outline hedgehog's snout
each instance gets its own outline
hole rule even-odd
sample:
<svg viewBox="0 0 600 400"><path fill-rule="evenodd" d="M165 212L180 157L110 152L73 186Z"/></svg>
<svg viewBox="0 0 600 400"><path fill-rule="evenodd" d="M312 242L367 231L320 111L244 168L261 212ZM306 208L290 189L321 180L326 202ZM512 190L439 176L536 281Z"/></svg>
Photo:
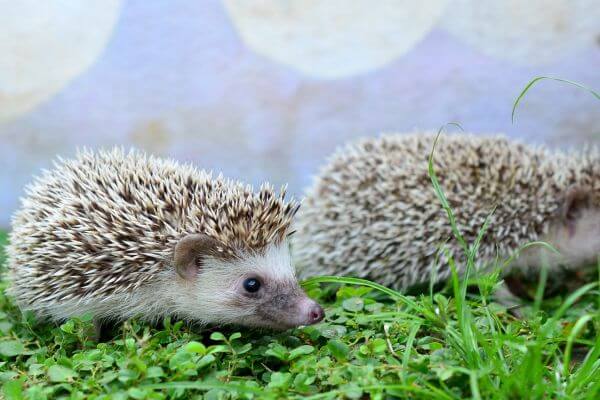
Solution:
<svg viewBox="0 0 600 400"><path fill-rule="evenodd" d="M318 323L322 321L325 316L325 312L324 312L322 307L315 301L304 295L298 302L297 310L298 314L298 321L297 325L313 325Z"/></svg>
<svg viewBox="0 0 600 400"><path fill-rule="evenodd" d="M269 326L276 329L285 329L316 324L322 321L325 315L323 308L318 303L311 299L302 292L281 293L269 298L261 304L258 310L258 314L264 323Z"/></svg>
<svg viewBox="0 0 600 400"><path fill-rule="evenodd" d="M311 324L315 324L323 320L325 314L323 309L319 304L315 304L312 308L309 314L309 320Z"/></svg>
<svg viewBox="0 0 600 400"><path fill-rule="evenodd" d="M319 304L307 297L305 297L301 302L300 308L305 316L306 325L310 325L318 323L323 320L325 314L323 308Z"/></svg>

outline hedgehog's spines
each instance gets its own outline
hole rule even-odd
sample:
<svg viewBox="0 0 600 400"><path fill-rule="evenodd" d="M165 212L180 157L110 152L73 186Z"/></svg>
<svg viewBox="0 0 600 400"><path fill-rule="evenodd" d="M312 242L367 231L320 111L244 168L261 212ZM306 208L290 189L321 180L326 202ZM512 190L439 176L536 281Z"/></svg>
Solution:
<svg viewBox="0 0 600 400"><path fill-rule="evenodd" d="M12 282L12 291L21 305L46 304L50 307L59 300L80 300L105 298L121 293L132 293L171 267L170 262L174 247L178 240L187 234L204 233L222 243L223 251L233 255L238 252L263 252L268 246L284 241L291 223L296 201L285 201L285 193L276 193L271 185L262 185L259 192L254 192L251 186L204 171L187 164L181 165L171 159L160 159L132 149L115 148L93 152L83 147L74 159L56 158L53 169L45 171L26 187L21 209L13 216L13 227L9 247L9 271Z"/></svg>
<svg viewBox="0 0 600 400"><path fill-rule="evenodd" d="M428 159L436 134L415 133L405 135L385 134L377 138L364 138L338 148L327 160L308 190L295 226L294 251L298 267L307 275L324 274L361 276L376 280L381 283L403 289L429 277L435 246L453 237L446 215L434 193L428 174ZM550 152L543 146L528 146L500 135L480 136L465 134L444 134L439 139L433 159L435 171L456 217L459 228L469 243L475 239L492 206L498 205L480 249L480 259L489 260L494 256L496 243L505 254L527 242L536 240L548 230L548 225L556 216L561 204L563 193L570 184L591 182L597 185L595 198L600 199L600 167L584 154L598 154L596 149L578 156L557 151ZM462 257L462 250L451 241L449 249L456 258ZM445 267L438 278L443 279L450 271ZM446 256L442 255L441 265L448 261Z"/></svg>

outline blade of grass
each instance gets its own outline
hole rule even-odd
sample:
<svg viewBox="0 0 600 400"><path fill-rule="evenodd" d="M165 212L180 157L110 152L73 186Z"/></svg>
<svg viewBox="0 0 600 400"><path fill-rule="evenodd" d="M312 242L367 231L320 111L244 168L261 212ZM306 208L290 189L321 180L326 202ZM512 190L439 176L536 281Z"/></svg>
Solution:
<svg viewBox="0 0 600 400"><path fill-rule="evenodd" d="M535 313L539 312L543 298L544 293L547 280L548 269L544 264L540 270L540 274L539 279L534 298L534 307Z"/></svg>
<svg viewBox="0 0 600 400"><path fill-rule="evenodd" d="M383 312L371 314L368 314L361 316L361 320L370 321L395 321L401 318L405 321L414 321L419 323L423 321L423 319L413 313L404 312L396 311L390 311L388 312Z"/></svg>
<svg viewBox="0 0 600 400"><path fill-rule="evenodd" d="M443 191L440 184L434 169L433 158L436 146L440 136L446 124L439 129L434 141L429 158L428 167L428 173L436 194L448 216L453 234L460 244L467 255L469 251L468 246L457 226L455 216Z"/></svg>
<svg viewBox="0 0 600 400"><path fill-rule="evenodd" d="M458 323L460 330L460 336L462 340L461 347L463 349L467 363L471 369L478 369L479 367L477 345L470 324L470 313L467 312L466 298L462 296L457 270L452 258L450 258L449 262L451 270L451 275L452 285L454 293L457 312Z"/></svg>
<svg viewBox="0 0 600 400"><path fill-rule="evenodd" d="M466 298L466 292L469 278L471 270L475 268L475 258L479 249L482 240L484 236L488 229L491 219L491 218L496 208L495 205L492 210L487 216L482 226L479 231L475 241L471 247L467 255L467 267L465 272L465 276L463 280L463 284L462 291L461 295Z"/></svg>
<svg viewBox="0 0 600 400"><path fill-rule="evenodd" d="M566 379L570 373L570 367L569 369L571 359L573 343L581 331L586 325L593 317L592 315L588 314L579 318L576 322L571 331L567 340L567 344L565 350L563 360L563 374Z"/></svg>
<svg viewBox="0 0 600 400"><path fill-rule="evenodd" d="M596 343L588 353L579 367L571 374L569 383L568 384L566 392L569 394L573 393L579 388L583 387L591 380L597 377L598 375L597 371L600 370L600 363L597 362L600 360L600 334L596 338Z"/></svg>
<svg viewBox="0 0 600 400"><path fill-rule="evenodd" d="M581 287L567 297L567 298L555 313L550 319L551 320L555 321L562 317L562 316L566 311L568 309L585 294L594 288L598 286L598 282L592 282Z"/></svg>
<svg viewBox="0 0 600 400"><path fill-rule="evenodd" d="M307 279L301 282L301 286L306 287L321 283L339 283L363 286L369 287L382 292L396 299L404 300L412 306L416 307L416 303L409 299L399 292L374 282L364 279L351 277L331 276L319 276Z"/></svg>
<svg viewBox="0 0 600 400"><path fill-rule="evenodd" d="M598 272L597 281L598 286L600 289L600 256L598 257L597 266L597 274ZM600 291L599 289L597 296L597 309L600 310ZM596 318L596 319L600 324L600 312L598 312Z"/></svg>
<svg viewBox="0 0 600 400"><path fill-rule="evenodd" d="M545 247L556 254L560 254L560 252L550 244L546 242L542 241L533 241L521 246L509 257L503 262L503 267L508 267L520 254L524 250L530 247L539 246Z"/></svg>
<svg viewBox="0 0 600 400"><path fill-rule="evenodd" d="M420 328L420 324L415 324L411 329L406 343L405 350L402 360L402 365L403 369L402 374L402 378L403 382L406 382L406 374L408 370L408 366L410 359L413 343L418 332Z"/></svg>
<svg viewBox="0 0 600 400"><path fill-rule="evenodd" d="M469 381L472 394L472 398L475 399L481 400L481 397L478 384L478 380L475 371L471 371L469 374Z"/></svg>
<svg viewBox="0 0 600 400"><path fill-rule="evenodd" d="M359 278L334 276L320 276L316 277L310 278L301 283L302 286L306 288L319 283L341 283L369 287L379 291L388 295L392 298L403 303L414 310L419 312L424 315L427 319L436 323L440 323L439 317L430 311L425 307L421 306L416 302L405 296L399 292L371 281Z"/></svg>
<svg viewBox="0 0 600 400"><path fill-rule="evenodd" d="M513 105L511 116L511 122L514 123L515 119L515 115L517 107L524 96L530 90L533 85L542 80L551 80L559 82L566 83L587 91L600 101L600 94L584 85L576 82L564 79L552 77L545 76L541 76L533 79L528 83L518 96L515 101Z"/></svg>
<svg viewBox="0 0 600 400"><path fill-rule="evenodd" d="M447 239L438 249L438 250L435 255L435 258L433 263L433 267L430 272L429 291L429 296L432 302L433 302L433 296L434 286L437 280L437 276L438 268L439 268L440 256L444 250L444 246L446 245L447 241Z"/></svg>

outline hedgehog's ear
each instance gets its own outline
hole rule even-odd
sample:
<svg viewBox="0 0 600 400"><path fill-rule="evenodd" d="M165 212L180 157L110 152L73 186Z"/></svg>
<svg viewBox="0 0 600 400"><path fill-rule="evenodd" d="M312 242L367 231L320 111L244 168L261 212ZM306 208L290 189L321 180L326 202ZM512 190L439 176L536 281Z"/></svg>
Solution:
<svg viewBox="0 0 600 400"><path fill-rule="evenodd" d="M573 185L568 188L565 194L561 210L561 216L563 221L569 230L570 234L574 234L574 232L577 220L581 217L583 211L591 206L591 191L587 188L576 185Z"/></svg>
<svg viewBox="0 0 600 400"><path fill-rule="evenodd" d="M174 265L177 273L183 278L189 280L195 278L199 269L202 267L202 262L203 258L214 253L215 249L218 244L216 240L205 234L190 234L180 239L175 247L174 258Z"/></svg>

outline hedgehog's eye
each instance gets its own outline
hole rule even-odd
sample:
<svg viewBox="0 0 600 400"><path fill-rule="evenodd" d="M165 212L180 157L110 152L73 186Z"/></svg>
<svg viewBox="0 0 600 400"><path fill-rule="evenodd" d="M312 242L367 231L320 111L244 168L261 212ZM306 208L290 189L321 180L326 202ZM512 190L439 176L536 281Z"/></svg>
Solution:
<svg viewBox="0 0 600 400"><path fill-rule="evenodd" d="M243 286L246 291L250 293L255 293L259 290L261 285L259 280L255 278L248 278L243 282Z"/></svg>

